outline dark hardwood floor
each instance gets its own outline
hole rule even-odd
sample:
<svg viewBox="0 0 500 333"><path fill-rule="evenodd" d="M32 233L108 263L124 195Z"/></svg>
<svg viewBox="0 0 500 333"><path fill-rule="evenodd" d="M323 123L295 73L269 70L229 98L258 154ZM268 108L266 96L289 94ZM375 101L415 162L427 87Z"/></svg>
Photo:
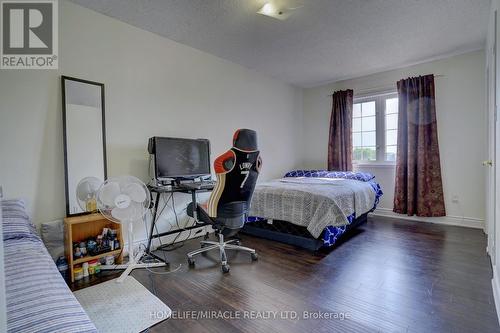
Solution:
<svg viewBox="0 0 500 333"><path fill-rule="evenodd" d="M248 254L228 252L231 269L230 274L223 274L217 262L218 252L196 257L196 268L188 268L185 255L188 251L199 247L199 240L188 241L181 249L166 253L170 263L170 274L153 274L145 270L134 270L133 276L162 300L181 318L192 311L221 311L217 315L241 315L240 319L168 319L149 329L149 332L419 332L500 332L494 305L491 283L492 272L486 251L486 238L481 230L414 222L377 217L370 217L367 224L353 231L347 239L333 249L315 254L295 247L243 235L242 244L257 249L260 261L252 262ZM303 319L304 310L310 313L330 313L331 319ZM244 314L257 316L265 314L276 310L278 319L260 318L254 319L244 318ZM283 318L286 314L299 316L296 320ZM75 290L83 286L74 285Z"/></svg>

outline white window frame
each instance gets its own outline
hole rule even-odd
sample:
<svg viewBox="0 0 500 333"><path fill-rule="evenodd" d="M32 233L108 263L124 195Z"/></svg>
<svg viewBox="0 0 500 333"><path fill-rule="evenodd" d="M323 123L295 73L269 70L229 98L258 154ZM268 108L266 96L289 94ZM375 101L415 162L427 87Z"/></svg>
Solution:
<svg viewBox="0 0 500 333"><path fill-rule="evenodd" d="M360 160L353 160L352 162L354 166L383 166L392 167L396 165L395 161L385 161L386 149L385 139L386 134L385 113L385 100L398 97L397 91L393 91L385 93L354 97L353 104L375 101L376 117L376 161Z"/></svg>

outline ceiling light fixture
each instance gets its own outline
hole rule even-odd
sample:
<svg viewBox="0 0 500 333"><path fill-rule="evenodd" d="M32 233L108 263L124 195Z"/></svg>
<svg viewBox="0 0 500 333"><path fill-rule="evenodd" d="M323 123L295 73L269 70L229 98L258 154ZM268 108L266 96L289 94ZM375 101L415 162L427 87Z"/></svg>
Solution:
<svg viewBox="0 0 500 333"><path fill-rule="evenodd" d="M270 3L265 3L263 7L260 9L259 13L261 13L265 15L270 15L274 13L275 13L275 9L273 5Z"/></svg>
<svg viewBox="0 0 500 333"><path fill-rule="evenodd" d="M264 6L256 13L266 16L281 20L284 20L288 18L291 14L291 10L288 10L279 8L274 4L270 2L268 2L264 4Z"/></svg>

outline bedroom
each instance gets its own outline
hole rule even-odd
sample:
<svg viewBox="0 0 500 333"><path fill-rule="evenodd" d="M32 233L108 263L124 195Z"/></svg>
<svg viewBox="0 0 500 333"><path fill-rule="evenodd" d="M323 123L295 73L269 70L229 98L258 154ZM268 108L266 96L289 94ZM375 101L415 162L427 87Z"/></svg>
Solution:
<svg viewBox="0 0 500 333"><path fill-rule="evenodd" d="M354 152L353 171L373 174L383 193L375 211L333 246L313 251L324 243L322 238L279 232L264 227L291 227L265 221L255 235L240 233L241 245L254 249L259 257L254 263L248 253L227 251L231 271L223 274L217 250L195 258L196 265L189 267L186 254L200 247L200 238L209 227L182 231L193 223L186 210L191 196L176 193L176 211L167 206L156 225L159 232L182 230L151 241L153 247L169 245L168 250L154 252L169 259L170 266L135 270L130 275L172 311L170 317L156 314L152 323L137 313L124 314L128 305L106 307L106 318L134 317L150 331L361 331L429 332L470 331L499 332L496 305L500 305L498 276L494 273L500 256L496 247L495 190L495 146L496 44L495 18L498 1L274 1L216 1L154 2L149 1L56 1L58 69L0 69L0 180L4 199L22 199L27 213L48 248L59 241L58 252L64 245L63 219L67 217L66 176L63 113L62 75L104 84L105 165L108 177L131 175L147 184L151 181L149 137L204 138L210 141L210 170L215 181L214 160L230 148L235 130L243 128L255 130L262 161L257 188L294 170L327 169L333 92L352 90L353 123L364 117L354 115L355 109L375 106L375 119L364 119L375 135L366 146L351 137ZM400 141L389 145L388 123L392 113L384 114L385 100L398 96L397 81L434 74L436 119L445 217L410 216L393 212L396 180L396 155L389 154ZM104 272L68 286L76 294L113 281L122 271ZM7 291L0 300L0 324L9 325L10 305L17 300L8 292L13 275L3 269ZM141 250L148 242L152 214L148 211L144 222L134 222L134 247ZM5 255L3 260L26 279L39 265L28 259L24 265ZM227 310L231 318L188 318L188 312ZM14 317L11 332L36 330L29 319ZM330 318L304 318L305 311L330 314ZM205 202L210 193L199 193L200 204ZM277 311L284 317L261 318ZM13 241L5 238L5 229L2 251ZM82 304L87 314L97 306ZM88 315L97 327L101 319ZM335 182L323 174L321 182ZM129 250L126 236L121 248ZM55 261L64 251L51 255ZM304 176L306 184L316 181ZM42 287L43 279L33 275Z"/></svg>

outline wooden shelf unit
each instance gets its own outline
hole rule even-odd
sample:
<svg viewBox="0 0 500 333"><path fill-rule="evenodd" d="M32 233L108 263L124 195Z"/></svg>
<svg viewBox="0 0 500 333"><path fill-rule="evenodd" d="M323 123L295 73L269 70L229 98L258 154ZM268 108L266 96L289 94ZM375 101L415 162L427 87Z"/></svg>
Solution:
<svg viewBox="0 0 500 333"><path fill-rule="evenodd" d="M119 254L120 254L121 250L121 248L119 249L107 252L94 256L87 256L74 260L73 261L73 265L81 264L85 262L92 261L92 260L101 258L109 255L113 255L115 256Z"/></svg>
<svg viewBox="0 0 500 333"><path fill-rule="evenodd" d="M74 273L73 275L74 266L90 261L110 255L115 256L115 262L119 264L122 263L123 257L123 252L122 250L124 245L121 224L110 221L105 218L99 213L89 214L64 218L65 249L65 254L68 262L71 282L74 282ZM117 237L120 243L120 249L107 252L94 256L87 256L73 260L73 242L78 242L85 241L89 238L93 238L102 233L102 228L108 228L117 230Z"/></svg>

